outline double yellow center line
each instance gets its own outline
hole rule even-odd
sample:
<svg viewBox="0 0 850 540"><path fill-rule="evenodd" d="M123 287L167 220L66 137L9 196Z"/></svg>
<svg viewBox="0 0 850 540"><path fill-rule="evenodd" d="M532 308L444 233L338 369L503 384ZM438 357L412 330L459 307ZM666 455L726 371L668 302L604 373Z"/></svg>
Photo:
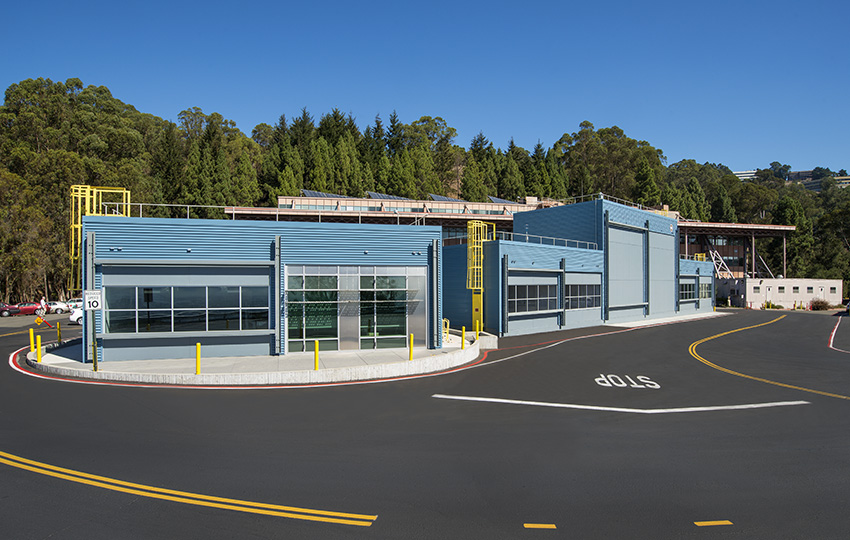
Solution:
<svg viewBox="0 0 850 540"><path fill-rule="evenodd" d="M155 499L242 512L310 521L369 527L379 516L328 511L270 504L211 496L143 485L67 469L31 460L0 451L0 463L32 472L78 483L111 490Z"/></svg>
<svg viewBox="0 0 850 540"><path fill-rule="evenodd" d="M841 399L850 400L850 396L832 393L803 387L770 380L738 372L715 364L709 361L695 351L700 344L731 334L772 324L786 317L786 315L781 316L768 322L724 332L700 340L691 344L689 348L689 353L697 360L708 366L723 372L733 375L777 386L821 395Z"/></svg>

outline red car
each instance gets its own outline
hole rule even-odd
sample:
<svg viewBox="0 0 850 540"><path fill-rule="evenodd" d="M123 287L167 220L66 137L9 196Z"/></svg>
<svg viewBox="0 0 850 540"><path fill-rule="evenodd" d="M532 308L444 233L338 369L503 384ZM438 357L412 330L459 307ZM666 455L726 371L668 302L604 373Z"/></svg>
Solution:
<svg viewBox="0 0 850 540"><path fill-rule="evenodd" d="M42 315L45 313L44 308L41 307L40 303L34 302L22 302L24 303L19 303L14 306L20 310L20 315Z"/></svg>
<svg viewBox="0 0 850 540"><path fill-rule="evenodd" d="M0 302L0 316L5 317L18 314L20 313L20 310L15 306Z"/></svg>

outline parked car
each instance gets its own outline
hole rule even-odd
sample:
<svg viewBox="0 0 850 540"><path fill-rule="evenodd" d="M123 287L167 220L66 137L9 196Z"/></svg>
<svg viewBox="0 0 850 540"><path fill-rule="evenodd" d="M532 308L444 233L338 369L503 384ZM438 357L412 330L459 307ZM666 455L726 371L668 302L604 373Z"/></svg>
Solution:
<svg viewBox="0 0 850 540"><path fill-rule="evenodd" d="M0 316L5 317L18 314L20 313L20 309L13 305L5 304L7 303L0 302Z"/></svg>
<svg viewBox="0 0 850 540"><path fill-rule="evenodd" d="M73 310L77 308L82 308L83 306L83 299L81 298L75 298L65 302L68 306L70 310Z"/></svg>
<svg viewBox="0 0 850 540"><path fill-rule="evenodd" d="M70 322L74 324L82 325L83 313L82 308L75 308L72 312L69 318Z"/></svg>
<svg viewBox="0 0 850 540"><path fill-rule="evenodd" d="M44 314L43 308L41 307L40 303L36 302L22 302L15 305L15 307L19 308L21 315L40 315Z"/></svg>
<svg viewBox="0 0 850 540"><path fill-rule="evenodd" d="M64 302L55 301L53 302L48 302L47 304L50 313L62 314L71 311L71 308Z"/></svg>

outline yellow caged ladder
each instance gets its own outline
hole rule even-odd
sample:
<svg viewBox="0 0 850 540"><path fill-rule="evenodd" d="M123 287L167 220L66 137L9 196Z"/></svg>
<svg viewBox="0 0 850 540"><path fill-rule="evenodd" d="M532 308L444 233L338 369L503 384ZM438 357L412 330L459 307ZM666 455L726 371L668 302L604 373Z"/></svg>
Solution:
<svg viewBox="0 0 850 540"><path fill-rule="evenodd" d="M472 290L472 321L473 327L476 331L483 330L483 243L495 239L495 224L472 220L467 223L467 289Z"/></svg>
<svg viewBox="0 0 850 540"><path fill-rule="evenodd" d="M117 206L114 211L109 213L130 217L130 191L124 188L112 187L101 187L85 185L72 185L70 191L71 200L70 209L70 251L71 273L69 279L69 291L73 294L82 291L82 217L89 215L107 215L103 207L104 195L109 195L111 199L120 199L112 202Z"/></svg>

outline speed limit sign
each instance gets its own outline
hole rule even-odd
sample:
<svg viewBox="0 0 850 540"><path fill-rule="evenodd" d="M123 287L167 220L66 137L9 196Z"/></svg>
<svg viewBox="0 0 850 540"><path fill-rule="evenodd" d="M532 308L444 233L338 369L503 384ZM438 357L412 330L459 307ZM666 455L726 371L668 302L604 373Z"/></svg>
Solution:
<svg viewBox="0 0 850 540"><path fill-rule="evenodd" d="M85 290L84 293L84 310L89 311L95 311L102 310L103 308L102 290Z"/></svg>

